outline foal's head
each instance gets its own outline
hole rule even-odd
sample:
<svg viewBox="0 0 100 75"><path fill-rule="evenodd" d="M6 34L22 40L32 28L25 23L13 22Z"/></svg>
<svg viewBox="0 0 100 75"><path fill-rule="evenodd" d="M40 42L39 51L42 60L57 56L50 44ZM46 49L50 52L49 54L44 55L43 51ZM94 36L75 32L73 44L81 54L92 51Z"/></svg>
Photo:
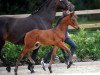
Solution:
<svg viewBox="0 0 100 75"><path fill-rule="evenodd" d="M73 13L75 12L71 13L64 18L63 21L65 21L66 24L71 26L75 28L75 29L79 29L78 23L77 22L76 15Z"/></svg>

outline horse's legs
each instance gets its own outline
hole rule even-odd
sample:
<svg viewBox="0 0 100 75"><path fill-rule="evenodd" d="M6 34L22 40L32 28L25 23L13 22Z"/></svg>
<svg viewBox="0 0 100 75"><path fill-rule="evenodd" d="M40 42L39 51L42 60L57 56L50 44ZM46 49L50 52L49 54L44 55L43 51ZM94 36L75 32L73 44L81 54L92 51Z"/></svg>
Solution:
<svg viewBox="0 0 100 75"><path fill-rule="evenodd" d="M51 60L50 60L48 68L50 72L51 74L52 72L51 66L53 62L56 55L56 54L58 47L56 46L54 46L53 51L51 56Z"/></svg>
<svg viewBox="0 0 100 75"><path fill-rule="evenodd" d="M68 53L69 57L69 61L70 61L67 67L67 68L71 68L70 67L72 64L72 55L70 49L66 46L65 46L64 42L59 42L57 45L58 47L62 49L67 53Z"/></svg>
<svg viewBox="0 0 100 75"><path fill-rule="evenodd" d="M9 73L11 70L10 63L5 60L1 54L2 49L5 43L5 41L0 35L0 58L3 62L4 66L6 66L6 69Z"/></svg>

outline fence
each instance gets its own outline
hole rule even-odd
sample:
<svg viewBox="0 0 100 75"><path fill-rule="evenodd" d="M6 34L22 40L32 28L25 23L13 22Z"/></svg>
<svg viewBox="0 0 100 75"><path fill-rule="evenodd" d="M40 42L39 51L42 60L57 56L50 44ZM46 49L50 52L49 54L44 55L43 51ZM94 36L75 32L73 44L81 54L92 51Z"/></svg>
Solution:
<svg viewBox="0 0 100 75"><path fill-rule="evenodd" d="M93 10L85 10L75 11L75 14L78 15L85 15L88 14L86 15L91 14L100 14L100 9L95 9ZM61 16L62 14L62 12L58 12L57 11L56 16Z"/></svg>
<svg viewBox="0 0 100 75"><path fill-rule="evenodd" d="M82 15L95 14L100 14L100 9L95 9L93 10L85 10L75 11L75 14L78 15ZM88 24L80 25L80 27L85 28L100 28L100 23L95 23L97 24ZM0 15L0 17L5 16L14 17L19 18L23 18L29 16L31 14L21 14L19 15ZM61 16L62 14L62 12L58 12L57 11L56 16ZM69 27L69 29L74 29L71 27Z"/></svg>
<svg viewBox="0 0 100 75"><path fill-rule="evenodd" d="M81 29L82 28L100 28L100 23L95 23L97 24L83 24L79 25ZM75 29L73 27L69 26L69 29Z"/></svg>

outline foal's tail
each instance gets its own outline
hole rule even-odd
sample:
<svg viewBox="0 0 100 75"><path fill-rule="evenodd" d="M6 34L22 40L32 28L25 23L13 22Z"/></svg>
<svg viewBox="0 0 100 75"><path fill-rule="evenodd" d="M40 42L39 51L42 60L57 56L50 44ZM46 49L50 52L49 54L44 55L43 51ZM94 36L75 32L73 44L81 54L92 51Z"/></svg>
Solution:
<svg viewBox="0 0 100 75"><path fill-rule="evenodd" d="M34 49L36 49L40 47L40 43L38 42L36 42L34 46Z"/></svg>

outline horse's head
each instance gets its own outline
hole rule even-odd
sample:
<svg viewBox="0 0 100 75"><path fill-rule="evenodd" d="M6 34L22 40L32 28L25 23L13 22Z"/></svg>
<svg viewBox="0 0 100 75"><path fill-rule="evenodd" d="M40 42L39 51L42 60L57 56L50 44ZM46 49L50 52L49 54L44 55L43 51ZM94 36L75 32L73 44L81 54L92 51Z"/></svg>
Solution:
<svg viewBox="0 0 100 75"><path fill-rule="evenodd" d="M78 30L79 30L78 21L77 23L76 14L75 16L74 12L70 13L67 17L66 15L65 20L67 24L68 25L69 25L73 27Z"/></svg>
<svg viewBox="0 0 100 75"><path fill-rule="evenodd" d="M75 7L72 3L67 0L59 0L58 6L58 10L59 9L65 10L74 11Z"/></svg>

